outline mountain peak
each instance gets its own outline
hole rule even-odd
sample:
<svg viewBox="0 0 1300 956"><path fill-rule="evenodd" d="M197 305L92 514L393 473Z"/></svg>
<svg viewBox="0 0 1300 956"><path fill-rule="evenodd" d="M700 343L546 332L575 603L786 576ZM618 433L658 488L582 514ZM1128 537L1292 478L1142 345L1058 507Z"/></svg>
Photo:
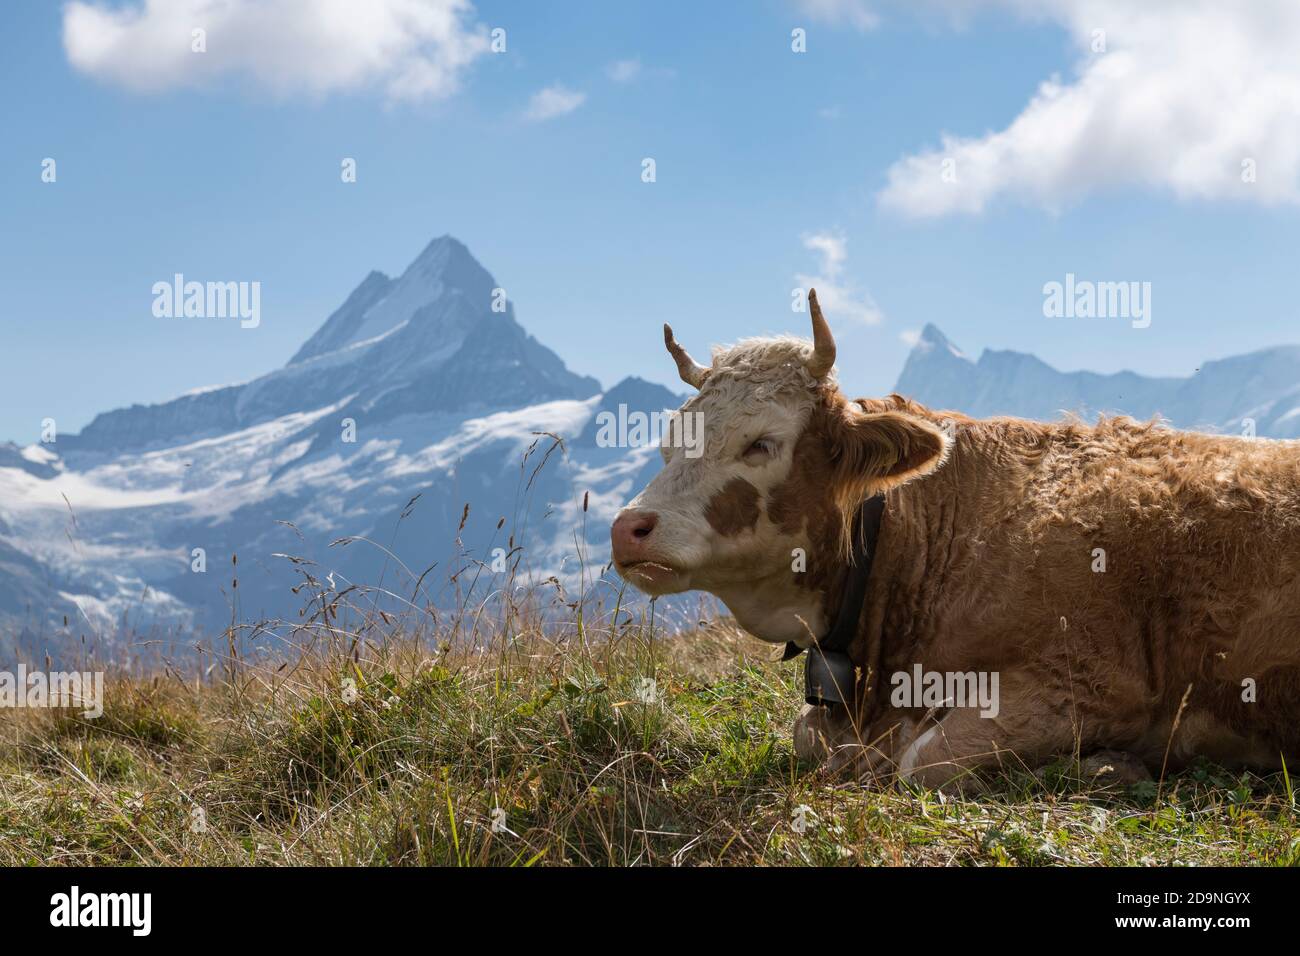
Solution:
<svg viewBox="0 0 1300 956"><path fill-rule="evenodd" d="M919 342L937 346L950 346L951 344L945 335L941 332L937 326L932 323L926 323L922 330L919 338Z"/></svg>
<svg viewBox="0 0 1300 956"><path fill-rule="evenodd" d="M926 323L916 340L908 356L907 364L922 363L955 359L969 364L970 359L959 349L932 323Z"/></svg>
<svg viewBox="0 0 1300 956"><path fill-rule="evenodd" d="M404 324L440 312L431 305L459 295L467 301L473 312L485 311L489 307L495 282L463 243L448 234L432 240L395 280L373 270L343 304L302 347L288 364L293 365L385 336Z"/></svg>
<svg viewBox="0 0 1300 956"><path fill-rule="evenodd" d="M905 365L894 390L936 408L955 408L976 418L1010 414L1050 422L1066 411L1089 418L1096 414L1124 413L1139 419L1161 416L1180 428L1238 433L1242 418L1253 418L1260 436L1291 439L1300 433L1300 411L1293 414L1300 391L1300 347L1280 347L1204 363L1193 377L1183 378L1147 376L1128 371L1100 374L1086 371L1062 372L1032 354L1009 350L985 349L976 363L964 357L932 326L927 326Z"/></svg>
<svg viewBox="0 0 1300 956"><path fill-rule="evenodd" d="M462 243L449 234L444 234L431 240L412 263L427 260L443 259L457 252L468 254L468 248Z"/></svg>
<svg viewBox="0 0 1300 956"><path fill-rule="evenodd" d="M228 433L289 414L319 409L350 398L371 410L371 422L380 411L389 415L477 407L522 407L549 400L585 398L599 391L597 381L570 372L558 356L526 333L516 322L512 303L494 311L495 280L460 241L446 235L433 239L396 279L372 270L284 367L248 382L195 393L158 405L102 413L74 440L82 449L140 447Z"/></svg>
<svg viewBox="0 0 1300 956"><path fill-rule="evenodd" d="M430 241L415 259L408 266L402 276L418 273L431 278L458 271L471 264L475 267L481 268L466 246L449 234L445 234Z"/></svg>
<svg viewBox="0 0 1300 956"><path fill-rule="evenodd" d="M686 396L675 393L666 387L635 376L628 376L607 390L601 397L588 424L576 441L579 445L594 446L601 428L601 413L608 412L616 416L626 413L633 412L649 415L673 410L682 404Z"/></svg>

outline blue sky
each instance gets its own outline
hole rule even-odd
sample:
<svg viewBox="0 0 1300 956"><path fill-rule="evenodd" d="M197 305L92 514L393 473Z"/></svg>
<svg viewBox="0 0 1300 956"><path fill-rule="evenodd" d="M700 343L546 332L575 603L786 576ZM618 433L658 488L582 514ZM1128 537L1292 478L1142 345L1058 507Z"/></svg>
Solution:
<svg viewBox="0 0 1300 956"><path fill-rule="evenodd" d="M853 394L879 394L893 386L915 331L931 321L971 355L987 347L1028 351L1059 367L1184 376L1208 359L1299 340L1289 286L1300 238L1296 186L1300 156L1294 15L1269 21L1266 1L1226 24L1211 4L1170 5L1180 30L1146 20L1115 0L978 3L975 15L956 23L945 0L911 5L844 0L766 0L754 3L623 2L479 3L459 9L454 45L505 28L506 53L478 52L450 68L438 42L375 61L366 23L328 36L323 48L278 48L255 21L235 19L209 36L210 77L157 55L157 33L114 35L95 20L64 23L74 10L139 10L141 3L59 4L22 0L7 4L0 39L0 440L34 441L46 416L72 432L108 408L163 400L195 387L244 380L281 365L372 268L396 275L437 234L458 236L508 291L523 325L576 369L611 384L631 373L677 386L659 331L666 319L693 353L748 334L805 330L806 317L790 312L791 290L806 276L829 288L843 382ZM260 281L262 324L155 319L151 286L178 271L198 280ZM1043 285L1070 272L1090 280L1151 282L1152 323L1043 317ZM448 9L456 0L376 0L375 8ZM547 88L568 113L530 118L534 97ZM294 24L307 0L266 0ZM940 186L936 162L955 156L958 182ZM1258 180L1242 185L1238 158L1258 163ZM340 182L342 158L357 159L358 182ZM657 182L641 182L642 158L655 158ZM791 52L794 28L807 30L807 53ZM41 182L43 158L56 159L57 182ZM1106 50L1090 51L1095 23L1106 31ZM205 0L173 0L198 16Z"/></svg>

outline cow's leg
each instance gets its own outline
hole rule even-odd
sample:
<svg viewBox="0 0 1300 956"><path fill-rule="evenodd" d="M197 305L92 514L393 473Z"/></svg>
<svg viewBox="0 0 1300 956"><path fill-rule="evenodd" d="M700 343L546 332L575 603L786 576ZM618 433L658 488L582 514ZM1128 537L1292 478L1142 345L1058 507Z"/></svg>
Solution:
<svg viewBox="0 0 1300 956"><path fill-rule="evenodd" d="M983 718L975 708L952 709L938 722L923 723L895 760L899 777L933 788L943 787L958 781L972 770L983 767L1015 767L1032 770L1039 762L1053 755L1074 750L1074 730L1067 718L1051 713L1015 717L1004 705L998 718Z"/></svg>
<svg viewBox="0 0 1300 956"><path fill-rule="evenodd" d="M1098 786L1125 786L1153 780L1152 774L1144 762L1135 755L1120 751L1103 750L1097 751L1080 761L1080 777L1083 782Z"/></svg>
<svg viewBox="0 0 1300 956"><path fill-rule="evenodd" d="M829 708L805 704L802 708L795 722L793 730L793 744L796 755L803 762L818 765L822 764L830 755L832 748L831 740L838 736L839 730L833 726Z"/></svg>
<svg viewBox="0 0 1300 956"><path fill-rule="evenodd" d="M837 771L853 760L865 744L846 708L821 706L805 704L795 722L793 738L795 753L801 760L816 765L824 765L828 770Z"/></svg>
<svg viewBox="0 0 1300 956"><path fill-rule="evenodd" d="M911 723L910 719L882 728L874 725L870 730L856 722L846 708L805 705L795 723L793 736L796 755L804 762L819 765L830 774L846 773L864 780L887 773L890 754L895 742Z"/></svg>

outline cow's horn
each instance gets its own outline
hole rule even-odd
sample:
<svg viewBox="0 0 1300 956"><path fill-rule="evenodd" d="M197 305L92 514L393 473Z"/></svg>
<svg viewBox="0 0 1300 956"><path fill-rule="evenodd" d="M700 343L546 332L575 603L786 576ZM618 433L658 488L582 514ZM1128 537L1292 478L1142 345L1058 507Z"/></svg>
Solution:
<svg viewBox="0 0 1300 956"><path fill-rule="evenodd" d="M813 352L806 364L806 369L815 380L822 380L832 369L836 356L836 348L832 334L819 306L815 291L810 288L808 296L811 314L814 346Z"/></svg>
<svg viewBox="0 0 1300 956"><path fill-rule="evenodd" d="M665 322L664 329L664 340L668 350L676 362L681 379L688 384L698 389L702 385L705 375L710 369L695 362L682 346L677 343L670 326Z"/></svg>

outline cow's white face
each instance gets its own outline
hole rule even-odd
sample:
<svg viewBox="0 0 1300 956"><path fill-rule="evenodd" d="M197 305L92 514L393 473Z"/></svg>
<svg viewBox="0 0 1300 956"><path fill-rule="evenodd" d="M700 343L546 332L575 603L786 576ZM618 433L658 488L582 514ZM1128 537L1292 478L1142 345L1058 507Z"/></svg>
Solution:
<svg viewBox="0 0 1300 956"><path fill-rule="evenodd" d="M863 498L935 469L947 451L944 436L933 424L899 412L870 412L844 398L818 349L831 340L823 322L817 345L789 337L745 341L715 354L710 369L695 365L683 352L675 351L683 378L701 390L685 404L663 442L664 469L617 517L611 530L615 567L624 578L647 594L660 595L695 589L709 591L723 600L745 628L764 640L807 642L827 629L826 591L844 565L848 520ZM812 297L815 331L820 314Z"/></svg>
<svg viewBox="0 0 1300 956"><path fill-rule="evenodd" d="M767 366L750 363L716 364L698 395L687 400L661 442L664 470L620 513L614 527L615 560L621 574L648 594L666 594L692 589L715 590L790 566L791 536L781 533L768 517L764 503L789 477L795 447L813 408L816 385L802 368L803 343L788 339L780 357L769 347L764 357L794 359ZM687 448L683 434L696 440Z"/></svg>

